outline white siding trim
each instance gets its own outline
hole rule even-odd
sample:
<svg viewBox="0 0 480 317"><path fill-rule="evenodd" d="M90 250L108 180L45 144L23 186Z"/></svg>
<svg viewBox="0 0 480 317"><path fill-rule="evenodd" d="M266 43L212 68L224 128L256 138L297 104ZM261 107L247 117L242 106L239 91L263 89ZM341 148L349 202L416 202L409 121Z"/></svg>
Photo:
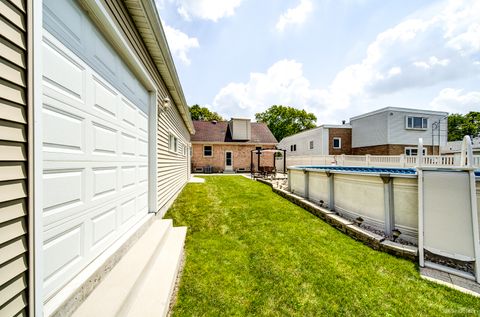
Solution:
<svg viewBox="0 0 480 317"><path fill-rule="evenodd" d="M34 239L30 244L30 252L32 252L33 261L31 261L29 270L33 276L33 281L34 285L29 285L31 295L33 290L33 311L35 315L39 317L43 316L44 299L43 288L43 213L38 211L43 210L43 198L42 194L43 186L43 180L42 176L43 172L43 119L43 106L42 102L43 98L42 83L43 78L42 55L43 23L43 1L37 1L31 0L32 4L31 13L33 19L31 33L32 44L31 58L29 61L29 68L32 73L32 82L31 90L33 101L31 105L32 109L33 117L29 124L33 132L30 148L32 149L33 154L30 158L32 161L33 171L30 171L32 190L30 193L33 203L30 211L33 215L33 232L29 235ZM30 0L28 4L30 7Z"/></svg>
<svg viewBox="0 0 480 317"><path fill-rule="evenodd" d="M149 175L148 180L149 184L148 193L149 213L156 213L158 209L157 206L157 193L158 183L156 178L157 172L158 160L157 151L158 153L157 134L157 123L158 117L157 96L158 92L151 92L150 95L149 126L148 136L149 144L148 165Z"/></svg>

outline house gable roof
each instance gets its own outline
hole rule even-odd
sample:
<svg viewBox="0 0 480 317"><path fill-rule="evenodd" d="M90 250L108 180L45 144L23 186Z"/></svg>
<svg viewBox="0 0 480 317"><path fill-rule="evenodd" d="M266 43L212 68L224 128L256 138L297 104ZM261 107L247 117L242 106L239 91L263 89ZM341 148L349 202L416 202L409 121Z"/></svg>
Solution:
<svg viewBox="0 0 480 317"><path fill-rule="evenodd" d="M250 140L233 140L230 131L228 122L224 121L216 122L216 123L209 121L193 121L196 133L191 138L191 142L230 142L252 144L252 143L265 144L277 144L277 141L265 123L251 122L251 136Z"/></svg>

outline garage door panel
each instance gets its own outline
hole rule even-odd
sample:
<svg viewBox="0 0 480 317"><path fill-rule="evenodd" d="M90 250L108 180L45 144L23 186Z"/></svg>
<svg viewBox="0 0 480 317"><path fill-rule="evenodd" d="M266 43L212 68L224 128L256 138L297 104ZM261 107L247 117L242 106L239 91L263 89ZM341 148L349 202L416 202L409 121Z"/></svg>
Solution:
<svg viewBox="0 0 480 317"><path fill-rule="evenodd" d="M116 205L115 207L107 206L105 210L101 210L98 215L96 215L91 219L92 227L92 245L91 249L97 248L103 243L107 241L109 237L113 235L117 229L118 225L117 218L118 208Z"/></svg>
<svg viewBox="0 0 480 317"><path fill-rule="evenodd" d="M93 155L111 155L115 156L118 152L118 130L95 122L93 124L93 143L94 141L93 148Z"/></svg>
<svg viewBox="0 0 480 317"><path fill-rule="evenodd" d="M146 184L148 181L148 165L140 165L139 168L139 172L138 179L140 184Z"/></svg>
<svg viewBox="0 0 480 317"><path fill-rule="evenodd" d="M43 65L48 65L43 70L44 81L49 85L70 97L84 101L85 95L86 72L83 66L68 56L59 48L49 41L45 39L43 42Z"/></svg>
<svg viewBox="0 0 480 317"><path fill-rule="evenodd" d="M85 202L85 169L77 169L53 170L44 171L43 178L43 206L44 216L61 213L62 211L82 206Z"/></svg>
<svg viewBox="0 0 480 317"><path fill-rule="evenodd" d="M123 98L121 100L121 118L123 122L134 128L137 126L137 110L135 106L133 105L128 101Z"/></svg>
<svg viewBox="0 0 480 317"><path fill-rule="evenodd" d="M96 200L107 195L113 195L117 193L119 188L117 183L118 173L118 169L115 165L114 167L102 168L93 168L93 195L92 200Z"/></svg>
<svg viewBox="0 0 480 317"><path fill-rule="evenodd" d="M85 239L84 224L79 224L67 230L66 230L46 239L43 249L45 261L44 266L44 287L48 290L55 284L56 280L68 271L74 269L82 260L84 254L83 245Z"/></svg>
<svg viewBox="0 0 480 317"><path fill-rule="evenodd" d="M124 156L135 156L137 152L136 149L136 139L133 135L126 133L122 132L121 135L120 139L121 149L121 155Z"/></svg>
<svg viewBox="0 0 480 317"><path fill-rule="evenodd" d="M62 31L62 36L65 40L70 42L78 48L85 47L85 33L87 25L86 25L81 13L76 8L74 3L69 1L48 0L44 0L43 13L46 24L52 25L54 30L58 33Z"/></svg>
<svg viewBox="0 0 480 317"><path fill-rule="evenodd" d="M147 136L148 134L148 118L146 114L145 114L141 111L137 111L138 117L138 127L143 135Z"/></svg>
<svg viewBox="0 0 480 317"><path fill-rule="evenodd" d="M121 190L124 190L129 188L133 186L137 183L137 167L135 166L123 166L121 169Z"/></svg>
<svg viewBox="0 0 480 317"><path fill-rule="evenodd" d="M85 137L86 133L85 126L85 118L66 112L54 107L44 104L43 111L43 121L44 125L43 146L45 151L69 153L73 153L77 155L85 153Z"/></svg>
<svg viewBox="0 0 480 317"><path fill-rule="evenodd" d="M113 88L109 87L109 85L100 79L96 76L93 76L94 82L93 80L94 102L94 107L98 110L103 114L106 114L112 117L117 117L117 105L118 95Z"/></svg>

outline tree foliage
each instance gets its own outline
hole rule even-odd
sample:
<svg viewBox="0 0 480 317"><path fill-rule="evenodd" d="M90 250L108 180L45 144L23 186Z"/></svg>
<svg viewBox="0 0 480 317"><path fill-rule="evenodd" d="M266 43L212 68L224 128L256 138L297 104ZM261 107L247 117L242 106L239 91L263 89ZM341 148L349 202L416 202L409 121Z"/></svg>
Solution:
<svg viewBox="0 0 480 317"><path fill-rule="evenodd" d="M279 141L286 137L297 133L304 130L316 127L316 116L312 113L308 113L304 110L300 110L289 106L278 105L274 105L265 111L260 113L256 113L255 117L257 121L266 123L269 128L277 140Z"/></svg>
<svg viewBox="0 0 480 317"><path fill-rule="evenodd" d="M209 109L205 107L201 107L200 105L196 104L192 106L191 105L190 110L192 120L209 121L214 121L212 120L221 121L225 120L216 112L213 112L209 110Z"/></svg>
<svg viewBox="0 0 480 317"><path fill-rule="evenodd" d="M452 114L448 116L448 140L453 141L462 140L465 135L476 137L480 135L480 112L472 111L464 115L460 114Z"/></svg>

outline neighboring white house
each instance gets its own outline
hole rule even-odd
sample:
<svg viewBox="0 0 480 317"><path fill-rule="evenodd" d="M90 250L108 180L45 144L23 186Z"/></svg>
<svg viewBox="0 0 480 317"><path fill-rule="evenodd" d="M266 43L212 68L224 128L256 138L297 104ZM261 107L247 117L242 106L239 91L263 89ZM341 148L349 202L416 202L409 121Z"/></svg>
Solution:
<svg viewBox="0 0 480 317"><path fill-rule="evenodd" d="M341 125L322 125L318 127L300 132L294 135L283 138L278 145L277 148L287 150L287 156L321 155L350 154L351 148L351 127L348 123Z"/></svg>
<svg viewBox="0 0 480 317"><path fill-rule="evenodd" d="M445 146L441 148L441 153L444 154L455 154L460 153L462 149L462 145L463 141L448 141ZM473 154L476 155L480 155L480 137L477 137L472 139L472 144Z"/></svg>
<svg viewBox="0 0 480 317"><path fill-rule="evenodd" d="M393 155L405 154L406 155L415 155L419 138L422 138L428 154L439 154L439 148L445 145L447 141L448 129L447 120L448 112L392 107L387 107L375 111L350 118L350 124L352 127L352 154Z"/></svg>
<svg viewBox="0 0 480 317"><path fill-rule="evenodd" d="M128 257L130 246L133 252L142 240L142 256L134 257L135 263L123 277L125 284L110 289L113 300L99 302L97 315L111 315L101 311L121 305L123 313L140 306L133 303L125 304L131 287L136 286L134 294L141 294L141 283L131 278L146 271L145 265L160 256L164 245L174 251L168 260L174 271L161 273L175 278L185 235L184 229L172 228L171 221L160 219L189 179L190 138L194 128L157 11L154 0L28 0L22 1L4 0L0 8L2 18L0 90L0 204L0 316L36 315L70 315L101 282L113 274L105 276L123 256ZM173 280L157 286L170 290Z"/></svg>

